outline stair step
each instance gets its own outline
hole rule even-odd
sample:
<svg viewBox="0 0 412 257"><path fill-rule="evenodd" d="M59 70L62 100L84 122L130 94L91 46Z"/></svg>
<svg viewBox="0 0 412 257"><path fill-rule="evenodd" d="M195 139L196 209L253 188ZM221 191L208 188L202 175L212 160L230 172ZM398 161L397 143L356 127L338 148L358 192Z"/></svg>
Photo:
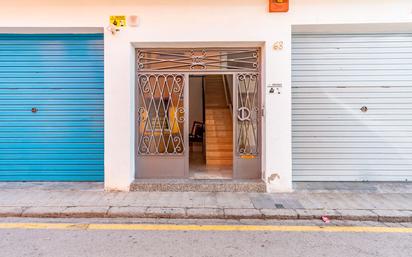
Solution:
<svg viewBox="0 0 412 257"><path fill-rule="evenodd" d="M208 127L212 128L221 127L232 127L232 122L230 118L218 117L213 118L215 119L211 118L206 119L205 124L206 122L206 128Z"/></svg>
<svg viewBox="0 0 412 257"><path fill-rule="evenodd" d="M217 141L209 140L205 141L210 145L225 145L229 146L233 145L232 140L228 141L230 140L224 140L226 141L221 140Z"/></svg>
<svg viewBox="0 0 412 257"><path fill-rule="evenodd" d="M211 132L207 132L206 137L208 136L211 137L209 136L220 137L228 137L232 138L232 131L224 132L226 131L215 131Z"/></svg>
<svg viewBox="0 0 412 257"><path fill-rule="evenodd" d="M214 97L210 97L206 95L205 98L205 102L206 104L217 103L226 103L226 98L224 96Z"/></svg>
<svg viewBox="0 0 412 257"><path fill-rule="evenodd" d="M210 120L223 121L228 122L229 120L231 124L232 117L229 113L225 113L217 114L219 113L213 114L215 113L208 113L210 114L206 114L205 120Z"/></svg>
<svg viewBox="0 0 412 257"><path fill-rule="evenodd" d="M209 165L220 165L218 166L227 165L233 165L233 160L208 160L206 164Z"/></svg>
<svg viewBox="0 0 412 257"><path fill-rule="evenodd" d="M227 104L223 103L218 104L220 103L215 103L211 104L206 104L205 106L206 108L211 107L222 107L227 106L225 105Z"/></svg>
<svg viewBox="0 0 412 257"><path fill-rule="evenodd" d="M213 119L206 119L206 128L208 127L212 128L221 127L232 127L232 122L227 120L219 119L211 120Z"/></svg>
<svg viewBox="0 0 412 257"><path fill-rule="evenodd" d="M229 157L231 158L233 154L233 150L232 148L226 149L210 149L208 146L207 151L207 155L205 156L212 157Z"/></svg>
<svg viewBox="0 0 412 257"><path fill-rule="evenodd" d="M215 160L211 159L213 160L207 160L206 163L207 166L215 165L226 166L232 166L233 164L233 160L231 159L223 159Z"/></svg>
<svg viewBox="0 0 412 257"><path fill-rule="evenodd" d="M205 124L206 122L206 128L207 126L212 127L221 126L228 127L228 126L232 127L232 123L231 119L225 118L226 119L220 118L218 119L206 119Z"/></svg>
<svg viewBox="0 0 412 257"><path fill-rule="evenodd" d="M206 126L206 131L209 132L209 131L212 132L223 131L227 132L232 131L232 126L230 125L226 126L222 125L208 125L210 126Z"/></svg>
<svg viewBox="0 0 412 257"><path fill-rule="evenodd" d="M223 123L227 124L226 123L232 124L232 117L228 115L206 115L205 121L214 121Z"/></svg>
<svg viewBox="0 0 412 257"><path fill-rule="evenodd" d="M212 121L223 122L227 123L232 124L232 117L228 115L206 115L206 119L204 120L208 121Z"/></svg>
<svg viewBox="0 0 412 257"><path fill-rule="evenodd" d="M215 76L206 76L205 81L205 98L206 134L206 160L207 164L224 165L232 165L233 153L233 133L232 114L227 105L222 75L217 75Z"/></svg>
<svg viewBox="0 0 412 257"><path fill-rule="evenodd" d="M226 96L225 95L220 93L215 93L220 91L220 89L218 88L214 88L209 90L205 90L205 100L208 99L221 99L226 100Z"/></svg>
<svg viewBox="0 0 412 257"><path fill-rule="evenodd" d="M228 147L232 145L232 142L210 142L209 141L208 149L212 149L210 148L209 147L210 146L224 146L222 145L228 146Z"/></svg>
<svg viewBox="0 0 412 257"><path fill-rule="evenodd" d="M232 122L226 119L227 120L218 119L214 120L210 119L207 119L206 122L206 128L209 127L214 128L223 126L226 127L232 127Z"/></svg>
<svg viewBox="0 0 412 257"><path fill-rule="evenodd" d="M209 108L205 110L208 111L222 111L220 110L225 109L229 111L230 110L224 107L219 107L221 108Z"/></svg>
<svg viewBox="0 0 412 257"><path fill-rule="evenodd" d="M232 119L231 114L228 112L226 112L222 111L221 113L215 112L217 113L206 113L206 120L221 120Z"/></svg>
<svg viewBox="0 0 412 257"><path fill-rule="evenodd" d="M220 77L208 77L204 80L208 82L213 82L213 81L215 82L222 83L223 79Z"/></svg>
<svg viewBox="0 0 412 257"><path fill-rule="evenodd" d="M207 151L221 151L226 150L231 152L233 151L233 147L232 144L220 144L212 145L214 144L211 144L207 145Z"/></svg>
<svg viewBox="0 0 412 257"><path fill-rule="evenodd" d="M219 133L219 135L224 135L221 133L225 133L225 135L231 135L233 131L232 129L207 129L206 132L207 134L208 132L209 136L213 136L214 134Z"/></svg>
<svg viewBox="0 0 412 257"><path fill-rule="evenodd" d="M229 159L233 158L233 154L232 151L214 151L207 151L206 154L206 159Z"/></svg>
<svg viewBox="0 0 412 257"><path fill-rule="evenodd" d="M209 97L216 96L221 96L225 98L224 89L222 86L209 86L209 87L205 89L205 91L206 95L204 96L211 96Z"/></svg>
<svg viewBox="0 0 412 257"><path fill-rule="evenodd" d="M229 109L223 108L210 108L205 111L222 111L220 110L225 109L229 111Z"/></svg>
<svg viewBox="0 0 412 257"><path fill-rule="evenodd" d="M206 137L206 144L211 144L219 142L226 143L232 143L233 138L231 137L223 137L209 136L210 137Z"/></svg>
<svg viewBox="0 0 412 257"><path fill-rule="evenodd" d="M208 92L219 95L223 93L224 95L224 89L223 85L222 85L217 82L209 82L205 89L205 92Z"/></svg>
<svg viewBox="0 0 412 257"><path fill-rule="evenodd" d="M149 192L153 191L174 192L185 192L189 191L200 192L258 192L262 193L266 192L266 184L260 179L253 180L253 179L246 180L234 179L186 179L136 179L130 186L130 191L144 191ZM224 163L216 165L225 165Z"/></svg>
<svg viewBox="0 0 412 257"><path fill-rule="evenodd" d="M226 100L224 96L215 97L211 97L207 96L205 98L205 102L206 104L217 103L226 103Z"/></svg>
<svg viewBox="0 0 412 257"><path fill-rule="evenodd" d="M229 108L225 105L226 106L212 107L206 108L205 112L208 113L212 113L210 114L217 113L230 113Z"/></svg>
<svg viewBox="0 0 412 257"><path fill-rule="evenodd" d="M206 119L220 120L224 120L228 118L232 119L231 118L231 114L228 112L223 111L219 113L218 112L212 113L206 113Z"/></svg>
<svg viewBox="0 0 412 257"><path fill-rule="evenodd" d="M226 99L225 94L220 93L220 88L216 87L217 88L210 88L205 90L206 96L205 94L205 98L219 98Z"/></svg>
<svg viewBox="0 0 412 257"><path fill-rule="evenodd" d="M219 165L217 164L224 165L231 165L233 163L233 159L224 159L220 158L218 159L210 159L206 160L206 165Z"/></svg>
<svg viewBox="0 0 412 257"><path fill-rule="evenodd" d="M207 97L205 99L205 103L206 105L211 104L225 104L226 106L226 99L224 97L220 98L215 97L211 98Z"/></svg>
<svg viewBox="0 0 412 257"><path fill-rule="evenodd" d="M205 99L205 103L206 105L215 104L220 104L224 105L222 104L226 105L226 101L225 98L210 98L206 97Z"/></svg>

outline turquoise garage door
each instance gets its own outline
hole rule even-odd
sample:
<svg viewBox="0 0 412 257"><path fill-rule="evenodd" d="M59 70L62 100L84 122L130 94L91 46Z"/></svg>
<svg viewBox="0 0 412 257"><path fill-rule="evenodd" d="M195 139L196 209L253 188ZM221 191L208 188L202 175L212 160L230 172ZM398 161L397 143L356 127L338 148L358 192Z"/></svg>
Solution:
<svg viewBox="0 0 412 257"><path fill-rule="evenodd" d="M0 181L103 181L104 165L104 104L103 34L0 34Z"/></svg>

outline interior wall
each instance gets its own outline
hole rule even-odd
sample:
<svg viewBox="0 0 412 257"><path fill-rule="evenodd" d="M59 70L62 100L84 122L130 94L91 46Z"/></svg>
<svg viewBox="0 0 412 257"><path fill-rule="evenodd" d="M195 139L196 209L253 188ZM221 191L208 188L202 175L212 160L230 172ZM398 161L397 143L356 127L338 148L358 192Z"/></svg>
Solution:
<svg viewBox="0 0 412 257"><path fill-rule="evenodd" d="M202 85L202 77L198 77L190 76L189 79L189 128L190 132L192 130L192 126L194 121L203 122L203 114Z"/></svg>
<svg viewBox="0 0 412 257"><path fill-rule="evenodd" d="M233 99L233 75L225 75L226 78L228 83L228 90L230 95L228 97L231 99ZM233 103L233 100L232 101Z"/></svg>

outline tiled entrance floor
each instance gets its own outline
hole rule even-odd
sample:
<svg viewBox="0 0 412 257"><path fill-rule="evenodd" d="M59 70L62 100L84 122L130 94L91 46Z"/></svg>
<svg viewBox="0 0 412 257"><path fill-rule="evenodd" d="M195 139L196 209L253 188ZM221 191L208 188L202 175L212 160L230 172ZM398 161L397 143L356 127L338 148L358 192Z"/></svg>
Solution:
<svg viewBox="0 0 412 257"><path fill-rule="evenodd" d="M190 178L193 179L232 179L232 166L228 166L216 165L217 166L206 165L202 152L190 152L189 165Z"/></svg>

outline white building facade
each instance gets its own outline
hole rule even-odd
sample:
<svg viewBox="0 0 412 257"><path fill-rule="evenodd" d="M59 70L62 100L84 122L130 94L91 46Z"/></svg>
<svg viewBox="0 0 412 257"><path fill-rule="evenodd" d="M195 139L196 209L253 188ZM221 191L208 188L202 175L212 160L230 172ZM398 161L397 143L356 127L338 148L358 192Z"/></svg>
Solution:
<svg viewBox="0 0 412 257"><path fill-rule="evenodd" d="M410 120L412 105L412 72L412 2L407 0L388 1L384 0L345 1L331 0L291 0L289 13L268 13L268 0L216 0L202 1L98 0L82 1L19 0L3 2L0 10L1 34L37 34L104 33L104 183L107 190L128 190L136 177L136 70L136 48L184 48L251 47L260 49L260 97L263 110L259 131L261 136L260 159L261 178L266 184L267 192L286 192L292 190L292 181L338 181L389 180L404 181L412 178L412 124ZM138 16L138 27L126 26L113 35L107 28L111 15ZM381 88L391 88L387 92ZM368 114L373 117L358 116Z"/></svg>

